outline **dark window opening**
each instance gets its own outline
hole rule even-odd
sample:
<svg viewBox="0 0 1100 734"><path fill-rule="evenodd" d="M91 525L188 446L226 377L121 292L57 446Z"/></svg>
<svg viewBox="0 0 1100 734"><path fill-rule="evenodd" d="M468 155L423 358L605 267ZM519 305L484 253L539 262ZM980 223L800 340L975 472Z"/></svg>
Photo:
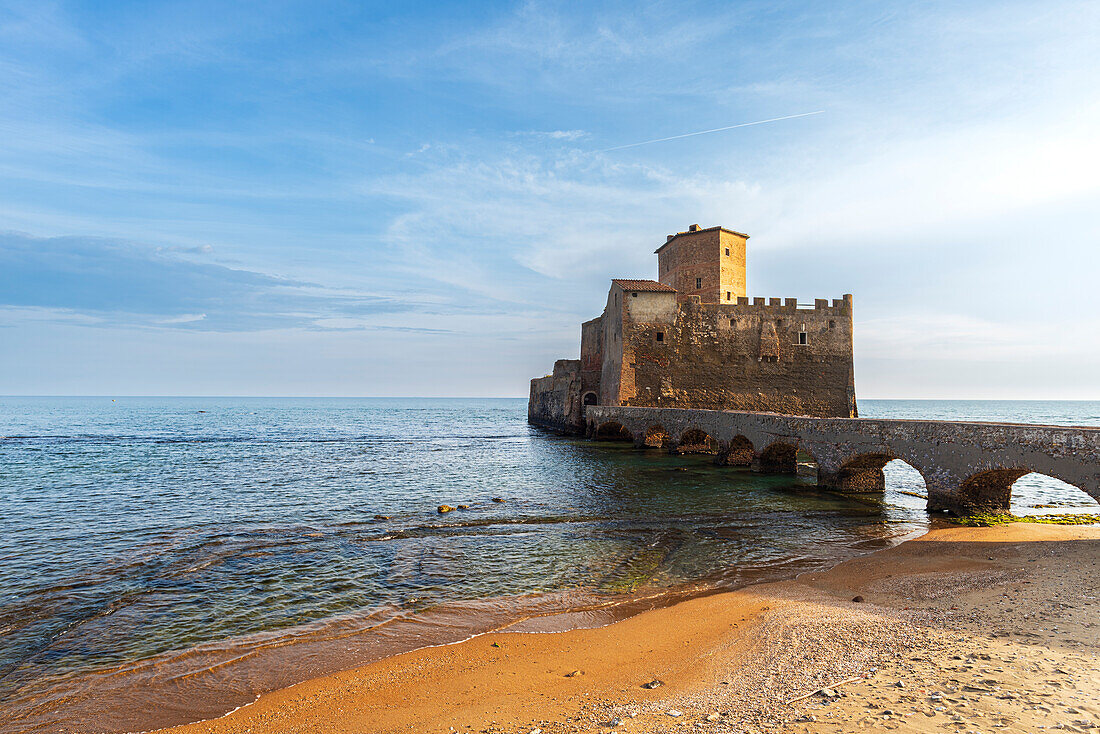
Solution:
<svg viewBox="0 0 1100 734"><path fill-rule="evenodd" d="M656 341L659 342L663 342L664 338L664 336L663 332L657 332L656 335Z"/></svg>
<svg viewBox="0 0 1100 734"><path fill-rule="evenodd" d="M730 255L730 250L729 248L725 248L725 255L728 256Z"/></svg>
<svg viewBox="0 0 1100 734"><path fill-rule="evenodd" d="M597 395L593 392L589 392L584 395L583 400L583 405L595 405L597 402Z"/></svg>
<svg viewBox="0 0 1100 734"><path fill-rule="evenodd" d="M696 278L695 288L699 290L702 286L702 279L700 278Z"/></svg>
<svg viewBox="0 0 1100 734"><path fill-rule="evenodd" d="M804 331L799 333L799 345L806 345L808 342L808 334Z"/></svg>
<svg viewBox="0 0 1100 734"><path fill-rule="evenodd" d="M727 301L731 300L731 292L727 291Z"/></svg>
<svg viewBox="0 0 1100 734"><path fill-rule="evenodd" d="M636 298L638 295L638 293L636 292L632 292L631 296Z"/></svg>

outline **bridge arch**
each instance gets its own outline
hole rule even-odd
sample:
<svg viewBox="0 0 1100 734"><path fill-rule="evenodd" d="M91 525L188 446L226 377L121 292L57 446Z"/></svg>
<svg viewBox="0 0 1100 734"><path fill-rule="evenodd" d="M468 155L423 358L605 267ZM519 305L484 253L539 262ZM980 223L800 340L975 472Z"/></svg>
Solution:
<svg viewBox="0 0 1100 734"><path fill-rule="evenodd" d="M1014 489L1019 481L1026 477L1033 482L1040 482L1045 479L1054 480L1063 485L1068 496L1078 499L1080 505L1092 504L1084 497L1089 497L1095 501L1085 490L1052 474L1032 470L1030 467L1019 467L989 469L972 474L962 481L956 493L955 504L958 511L965 512L981 512L1004 513L1012 512ZM1056 507L1049 507L1052 514L1058 514Z"/></svg>
<svg viewBox="0 0 1100 734"><path fill-rule="evenodd" d="M758 463L759 471L763 473L782 473L793 474L797 473L798 455L798 446L794 443L783 441L775 441L767 446L760 454Z"/></svg>
<svg viewBox="0 0 1100 734"><path fill-rule="evenodd" d="M971 475L961 483L956 493L955 504L958 509L967 512L1008 512L1011 507L1011 486L1022 476L1031 473L1030 469L1022 467L983 470Z"/></svg>
<svg viewBox="0 0 1100 734"><path fill-rule="evenodd" d="M731 439L725 449L722 462L725 466L748 467L752 466L754 460L756 455L755 448L751 440L742 434L738 434Z"/></svg>
<svg viewBox="0 0 1100 734"><path fill-rule="evenodd" d="M595 431L594 438L598 440L611 441L633 441L633 434L622 424L616 421L608 421L600 424Z"/></svg>
<svg viewBox="0 0 1100 734"><path fill-rule="evenodd" d="M647 448L668 448L671 444L671 436L667 430L660 424L655 424L646 429L643 440L643 446Z"/></svg>
<svg viewBox="0 0 1100 734"><path fill-rule="evenodd" d="M1049 474L1036 471L1022 476L1011 485L1010 509L1014 515L1044 514L1073 514L1084 512L1091 514L1100 514L1100 502L1082 488Z"/></svg>
<svg viewBox="0 0 1100 734"><path fill-rule="evenodd" d="M719 450L719 442L705 431L695 426L684 431L677 442L676 451L681 454L717 454Z"/></svg>

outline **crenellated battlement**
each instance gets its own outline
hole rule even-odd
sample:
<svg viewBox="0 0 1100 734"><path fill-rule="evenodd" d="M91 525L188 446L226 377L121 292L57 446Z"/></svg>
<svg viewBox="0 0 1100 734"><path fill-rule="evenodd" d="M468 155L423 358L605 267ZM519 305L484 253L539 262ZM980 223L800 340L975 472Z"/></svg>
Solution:
<svg viewBox="0 0 1100 734"><path fill-rule="evenodd" d="M851 294L845 294L841 299L817 299L811 304L799 302L797 298L790 298L738 297L735 303L706 304L716 305L723 309L733 310L744 313L788 313L812 311L824 312L830 314L851 314L853 298Z"/></svg>

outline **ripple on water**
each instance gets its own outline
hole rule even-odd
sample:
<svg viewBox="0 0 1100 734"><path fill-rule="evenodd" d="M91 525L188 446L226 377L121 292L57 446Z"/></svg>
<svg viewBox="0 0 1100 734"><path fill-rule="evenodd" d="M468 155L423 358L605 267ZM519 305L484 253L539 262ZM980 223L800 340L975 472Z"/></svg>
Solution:
<svg viewBox="0 0 1100 734"><path fill-rule="evenodd" d="M683 596L796 574L898 542L926 528L922 479L904 464L887 466L889 491L883 496L855 498L819 491L811 480L714 467L704 456L682 457L542 434L526 426L523 400L366 400L0 398L0 458L6 533L0 535L0 705L15 718L11 731L78 723L104 730L131 730L216 715L248 701L258 692L425 644L441 644L493 629L548 632L600 624ZM864 414L897 417L1027 420L1028 405L863 403ZM1097 511L1087 496L1031 474L1018 482L1016 504ZM1045 404L1030 409L1040 422L1087 423L1097 404ZM470 506L444 517L434 511L441 503Z"/></svg>

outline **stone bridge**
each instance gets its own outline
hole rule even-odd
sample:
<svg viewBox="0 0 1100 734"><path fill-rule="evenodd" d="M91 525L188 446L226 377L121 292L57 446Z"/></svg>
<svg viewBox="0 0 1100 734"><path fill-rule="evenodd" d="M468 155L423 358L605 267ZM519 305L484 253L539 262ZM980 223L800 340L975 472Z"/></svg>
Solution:
<svg viewBox="0 0 1100 734"><path fill-rule="evenodd" d="M1057 478L1100 500L1100 428L1051 426L1003 423L797 417L780 414L688 409L588 406L585 415L589 438L631 440L635 446L663 447L672 451L714 453L717 463L733 466L749 466L761 472L796 473L799 452L805 452L817 465L818 485L842 491L879 491L884 489L883 466L897 458L921 472L926 484L929 510L962 513L1009 510L1012 484L1021 476L1035 472Z"/></svg>

